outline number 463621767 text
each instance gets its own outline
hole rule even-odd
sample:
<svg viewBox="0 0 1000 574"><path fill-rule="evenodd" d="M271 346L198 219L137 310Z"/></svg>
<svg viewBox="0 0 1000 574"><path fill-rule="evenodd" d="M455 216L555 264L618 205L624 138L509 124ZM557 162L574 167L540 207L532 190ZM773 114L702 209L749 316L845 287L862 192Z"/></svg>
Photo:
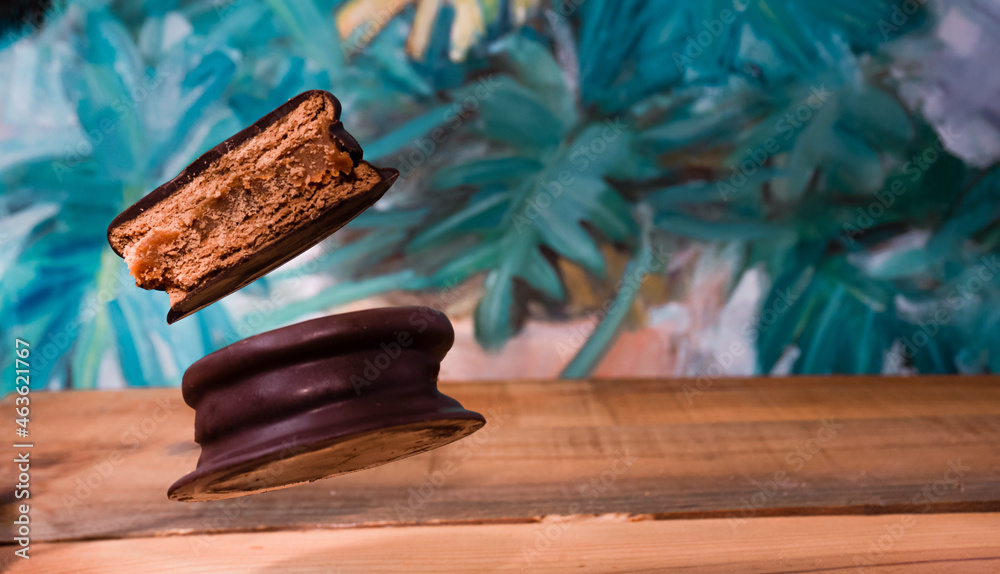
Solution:
<svg viewBox="0 0 1000 574"><path fill-rule="evenodd" d="M15 339L15 373L16 379L15 390L19 396L15 398L15 410L18 418L14 419L17 425L16 432L18 438L24 438L28 436L29 409L30 377L30 365L29 361L30 351L29 343L20 339Z"/></svg>

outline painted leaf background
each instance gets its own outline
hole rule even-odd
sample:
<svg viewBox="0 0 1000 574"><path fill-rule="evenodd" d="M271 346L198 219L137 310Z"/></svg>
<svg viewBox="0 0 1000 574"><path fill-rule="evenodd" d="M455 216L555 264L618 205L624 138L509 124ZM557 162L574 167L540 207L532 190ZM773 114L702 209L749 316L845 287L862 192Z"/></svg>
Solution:
<svg viewBox="0 0 1000 574"><path fill-rule="evenodd" d="M198 0L139 3L87 0L51 3L46 14L6 20L0 41L0 336L6 345L19 338L33 343L33 386L53 388L175 384L190 362L239 338L345 306L418 302L444 308L457 322L467 322L482 356L509 363L512 341L534 336L532 325L552 325L563 334L535 354L559 352L558 368L565 377L629 373L629 353L653 366L657 375L700 375L707 372L818 373L996 372L1000 367L1000 267L1000 178L993 166L1000 153L996 101L978 95L1000 82L993 44L1000 10L969 1L912 6L888 0L572 1ZM137 289L103 237L111 218L206 150L303 90L330 89L344 102L344 122L364 145L368 160L399 168L403 176L386 198L323 245L219 304L168 328L166 296ZM749 350L749 367L731 367L719 354L737 343ZM4 353L2 391L13 386L13 354ZM713 288L722 298L707 314L693 308ZM634 336L654 337L655 344L625 349ZM549 376L525 360L521 376ZM694 320L698 325L667 337L664 330Z"/></svg>

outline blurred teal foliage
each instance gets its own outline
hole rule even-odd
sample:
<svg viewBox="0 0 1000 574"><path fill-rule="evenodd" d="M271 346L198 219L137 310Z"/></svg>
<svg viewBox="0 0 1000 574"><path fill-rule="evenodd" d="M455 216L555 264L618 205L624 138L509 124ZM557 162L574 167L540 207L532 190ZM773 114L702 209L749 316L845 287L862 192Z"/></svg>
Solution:
<svg viewBox="0 0 1000 574"><path fill-rule="evenodd" d="M792 1L576 0L516 3L528 11L516 18L510 2L475 1L485 20L475 42L457 57L448 32L464 25L450 3L438 12L424 57L405 52L417 2L378 22L377 34L340 36L335 18L343 3L330 0L227 0L112 2L94 0L55 5L42 26L9 32L0 43L0 326L5 346L18 337L33 343L33 386L93 388L108 365L119 365L129 385L174 385L188 364L226 343L337 305L391 290L446 291L480 274L486 278L474 317L476 337L485 348L499 348L518 331L530 301L556 310L568 297L560 259L613 284L604 254L609 247L629 255L623 279L652 268L653 257L689 242L737 243L743 271L761 265L772 281L749 339L757 345L758 371L769 372L792 345L799 348L794 373L881 373L891 349L917 372L1000 372L1000 271L994 262L1000 240L1000 174L966 165L940 145L949 138L901 103L892 46L923 34L935 24L927 8L893 19L899 3L877 0ZM167 297L134 288L124 265L107 247L103 233L112 217L209 148L296 94L312 87L330 90L344 102L346 125L365 145L367 159L400 168L403 176L388 198L356 221L305 269L343 279L313 297L288 297L252 321L228 305L215 305L167 328ZM577 377L591 372L620 329L637 292L623 281L590 338L563 374ZM261 301L299 272L287 267L246 289L246 295ZM13 385L13 354L4 352L3 392Z"/></svg>

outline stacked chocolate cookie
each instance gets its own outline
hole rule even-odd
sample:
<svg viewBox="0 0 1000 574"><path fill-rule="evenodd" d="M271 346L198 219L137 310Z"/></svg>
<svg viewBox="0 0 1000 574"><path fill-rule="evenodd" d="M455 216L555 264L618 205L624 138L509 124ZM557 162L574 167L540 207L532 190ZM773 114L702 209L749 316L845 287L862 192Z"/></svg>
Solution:
<svg viewBox="0 0 1000 574"><path fill-rule="evenodd" d="M484 425L486 419L436 390L440 362L453 343L454 331L446 316L426 307L376 309L315 319L245 339L202 358L186 371L181 388L185 400L196 411L195 439L203 449L196 469L169 488L170 499L186 501L211 500L261 492L368 468L439 447L473 433ZM167 291L171 304L167 319L170 324L245 286L329 236L382 197L398 176L397 170L376 167L363 160L362 149L340 123L341 105L331 93L315 90L301 94L201 156L178 175L124 211L110 225L107 236L113 250L124 258L139 287Z"/></svg>

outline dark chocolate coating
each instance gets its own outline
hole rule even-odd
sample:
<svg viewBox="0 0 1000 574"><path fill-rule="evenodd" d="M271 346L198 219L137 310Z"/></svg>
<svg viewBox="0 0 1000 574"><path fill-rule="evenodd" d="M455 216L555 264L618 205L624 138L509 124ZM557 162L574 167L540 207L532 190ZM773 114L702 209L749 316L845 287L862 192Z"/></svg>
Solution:
<svg viewBox="0 0 1000 574"><path fill-rule="evenodd" d="M203 447L197 469L170 487L169 498L187 501L218 499L264 491L372 467L448 444L481 428L486 419L436 390L440 362L454 341L454 331L445 314L423 307L401 307L367 310L311 320L245 339L211 354L193 364L184 374L182 391L185 402L195 409L195 440Z"/></svg>
<svg viewBox="0 0 1000 574"><path fill-rule="evenodd" d="M370 191L353 199L333 205L316 217L291 233L274 241L255 253L244 256L234 264L216 272L172 306L167 315L167 324L173 323L244 287L305 251L341 228L382 197L398 177L398 171L391 168L376 168L383 180ZM322 90L309 90L289 100L248 127L204 153L174 178L155 189L117 216L108 227L109 245L112 230L133 219L179 190L223 156L261 133L271 125L297 108L302 102L318 93L324 95L334 107L334 117L339 120L330 125L330 134L344 149L356 164L363 162L363 150L355 139L347 133L340 121L341 104L333 94ZM120 256L125 256L112 245L112 249Z"/></svg>

